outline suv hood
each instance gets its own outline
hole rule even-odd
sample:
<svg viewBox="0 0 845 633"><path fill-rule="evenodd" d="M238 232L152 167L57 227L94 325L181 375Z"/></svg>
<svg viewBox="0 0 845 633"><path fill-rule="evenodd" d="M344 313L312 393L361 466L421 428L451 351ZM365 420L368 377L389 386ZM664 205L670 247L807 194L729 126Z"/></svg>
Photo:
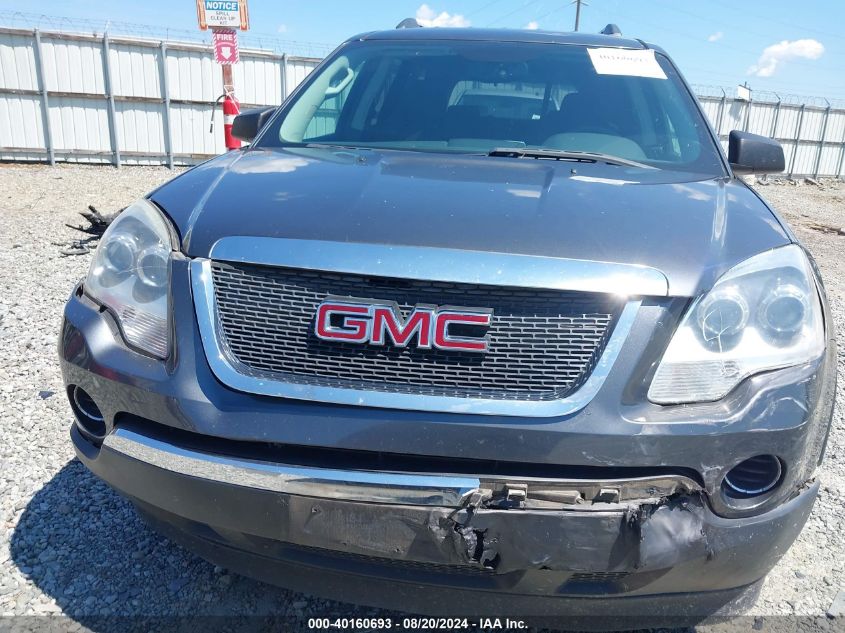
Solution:
<svg viewBox="0 0 845 633"><path fill-rule="evenodd" d="M257 149L230 153L194 168L153 192L149 197L171 217L181 235L183 252L190 257L207 257L218 238L237 235L435 247L558 257L644 265L659 269L667 277L671 296L694 296L710 286L725 270L756 253L789 243L789 235L768 207L742 182L725 178L699 180L693 174L574 162L393 151L306 148L290 150Z"/></svg>

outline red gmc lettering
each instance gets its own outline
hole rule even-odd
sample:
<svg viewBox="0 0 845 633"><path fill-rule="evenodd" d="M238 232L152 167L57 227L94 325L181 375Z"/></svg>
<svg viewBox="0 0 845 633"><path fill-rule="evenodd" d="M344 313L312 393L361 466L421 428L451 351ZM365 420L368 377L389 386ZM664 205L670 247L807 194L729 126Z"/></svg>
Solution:
<svg viewBox="0 0 845 633"><path fill-rule="evenodd" d="M390 307L375 307L373 315L373 328L371 342L376 345L386 345L385 332L396 346L404 347L408 345L413 336L417 335L417 347L426 348L431 348L432 311L427 309L416 309L404 324L400 314Z"/></svg>
<svg viewBox="0 0 845 633"><path fill-rule="evenodd" d="M356 315L369 316L371 306L331 303L324 303L319 306L316 321L316 335L323 339L335 340L356 343L366 343L369 338L369 319L351 318L346 315ZM331 324L331 317L335 314L343 314L342 325L334 328Z"/></svg>
<svg viewBox="0 0 845 633"><path fill-rule="evenodd" d="M449 335L448 327L453 324L470 324L482 326L489 326L492 318L492 313L480 313L474 314L450 312L442 312L437 315L434 336L434 343L436 348L447 350L474 351L483 352L487 351L489 342L487 338L480 338L454 337Z"/></svg>
<svg viewBox="0 0 845 633"><path fill-rule="evenodd" d="M459 325L487 328L492 324L492 311L481 309L441 309L431 306L417 306L405 321L395 305L381 303L349 302L331 300L323 303L318 307L315 325L315 335L324 340L361 344L385 345L389 343L398 347L407 347L415 340L416 347L424 349L436 348L450 351L485 352L489 350L489 337L480 332L478 336L457 336L450 333L450 326Z"/></svg>

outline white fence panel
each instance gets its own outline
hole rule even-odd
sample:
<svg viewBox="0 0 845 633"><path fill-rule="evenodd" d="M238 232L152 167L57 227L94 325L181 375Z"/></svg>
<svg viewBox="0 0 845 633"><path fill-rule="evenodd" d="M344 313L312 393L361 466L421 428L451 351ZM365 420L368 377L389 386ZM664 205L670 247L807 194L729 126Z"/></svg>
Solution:
<svg viewBox="0 0 845 633"><path fill-rule="evenodd" d="M746 131L757 134L769 136L771 132L772 123L775 115L775 104L765 103L754 103L751 108Z"/></svg>
<svg viewBox="0 0 845 633"><path fill-rule="evenodd" d="M722 111L722 123L719 132L721 134L726 134L731 130L739 128L744 117L745 103L737 101L727 101Z"/></svg>
<svg viewBox="0 0 845 633"><path fill-rule="evenodd" d="M794 139L797 131L797 127L800 113L800 108L782 105L780 110L780 114L777 127L775 134L775 138L788 139Z"/></svg>
<svg viewBox="0 0 845 633"><path fill-rule="evenodd" d="M805 110L801 133L801 140L816 141L820 140L822 128L824 121L825 111L806 108Z"/></svg>
<svg viewBox="0 0 845 633"><path fill-rule="evenodd" d="M5 33L0 33L0 88L23 90L38 90L34 41L31 35L20 35Z"/></svg>
<svg viewBox="0 0 845 633"><path fill-rule="evenodd" d="M161 155L165 154L165 140L161 110L158 104L148 103L118 102L115 107L117 140L124 160L130 162L130 153L143 154L148 156Z"/></svg>
<svg viewBox="0 0 845 633"><path fill-rule="evenodd" d="M191 156L203 156L223 153L225 148L220 130L222 123L222 115L218 112L217 116L215 134L209 133L213 109L209 106L176 104L171 107L171 121L173 144L173 152L178 155Z"/></svg>
<svg viewBox="0 0 845 633"><path fill-rule="evenodd" d="M233 67L233 78L235 85L240 88L238 92L238 99L244 104L278 105L282 103L283 82L281 60L274 57L241 55L240 63Z"/></svg>
<svg viewBox="0 0 845 633"><path fill-rule="evenodd" d="M110 46L110 66L113 95L161 98L161 83L159 73L159 65L160 49L147 46L135 46L111 41Z"/></svg>
<svg viewBox="0 0 845 633"><path fill-rule="evenodd" d="M220 68L213 60L207 51L168 48L167 64L170 96L171 100L184 100L213 102L223 93L222 78Z"/></svg>
<svg viewBox="0 0 845 633"><path fill-rule="evenodd" d="M16 95L10 95L6 98L0 99L0 148L25 148L32 149L44 147L44 137L40 99L36 96ZM3 160L11 160L13 155L0 149L0 154Z"/></svg>
<svg viewBox="0 0 845 633"><path fill-rule="evenodd" d="M835 110L831 111L825 136L824 141L836 143L845 141L845 111L838 111Z"/></svg>
<svg viewBox="0 0 845 633"><path fill-rule="evenodd" d="M813 172L817 150L817 146L813 144L803 143L799 143L797 154L794 165L787 162L787 171L791 173L808 174L812 174Z"/></svg>
<svg viewBox="0 0 845 633"><path fill-rule="evenodd" d="M822 148L821 155L819 162L819 174L835 174L839 165L839 161L842 154L842 147L827 145Z"/></svg>
<svg viewBox="0 0 845 633"><path fill-rule="evenodd" d="M43 64L46 87L48 91L100 94L104 94L104 81L102 57L103 48L101 43L97 42L80 41L75 39L52 39L42 34L42 44Z"/></svg>
<svg viewBox="0 0 845 633"><path fill-rule="evenodd" d="M55 97L50 100L49 114L54 147L57 151L91 153L106 153L105 160L110 160L111 146L106 102L74 97ZM84 157L76 157L79 161Z"/></svg>

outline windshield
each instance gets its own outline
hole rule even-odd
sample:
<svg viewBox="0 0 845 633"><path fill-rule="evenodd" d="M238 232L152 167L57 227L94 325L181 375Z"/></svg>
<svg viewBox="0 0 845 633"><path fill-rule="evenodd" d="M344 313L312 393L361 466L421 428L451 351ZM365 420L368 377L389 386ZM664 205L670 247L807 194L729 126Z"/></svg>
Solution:
<svg viewBox="0 0 845 633"><path fill-rule="evenodd" d="M543 149L606 154L660 168L719 174L724 172L718 151L692 98L668 59L649 50L595 49L572 45L462 41L396 42L353 42L340 49L305 85L258 143L263 146L295 146L319 144L441 152L486 153L499 148ZM618 57L630 54L641 64L633 68ZM594 59L602 51L611 61Z"/></svg>

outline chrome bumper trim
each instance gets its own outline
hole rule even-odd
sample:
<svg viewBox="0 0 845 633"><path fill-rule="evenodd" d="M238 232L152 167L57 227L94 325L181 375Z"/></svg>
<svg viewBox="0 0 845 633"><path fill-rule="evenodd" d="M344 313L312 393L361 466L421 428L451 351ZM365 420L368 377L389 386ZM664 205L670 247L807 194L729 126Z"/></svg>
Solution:
<svg viewBox="0 0 845 633"><path fill-rule="evenodd" d="M675 474L642 476L619 479L556 479L494 475L435 474L309 467L228 456L187 448L125 428L119 427L104 439L100 451L109 451L173 473L235 486L304 497L379 504L458 508L474 502L483 504L496 499L518 499L533 509L621 510L629 503L647 503L678 494L696 494L702 487L687 476Z"/></svg>
<svg viewBox="0 0 845 633"><path fill-rule="evenodd" d="M478 489L480 485L479 479L473 477L432 475L314 468L229 457L187 449L125 429L119 428L105 438L101 450L110 450L166 470L202 479L280 493L318 498L375 503L447 507L460 507L465 497Z"/></svg>

